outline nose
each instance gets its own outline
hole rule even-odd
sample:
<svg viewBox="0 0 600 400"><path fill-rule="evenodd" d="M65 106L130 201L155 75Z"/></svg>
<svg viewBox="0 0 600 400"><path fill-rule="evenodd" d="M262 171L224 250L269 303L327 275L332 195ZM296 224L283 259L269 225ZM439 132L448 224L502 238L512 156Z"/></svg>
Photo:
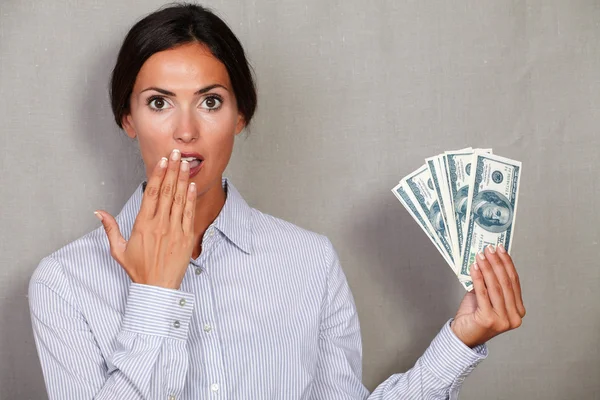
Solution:
<svg viewBox="0 0 600 400"><path fill-rule="evenodd" d="M174 140L179 143L190 143L194 141L198 140L199 133L199 129L198 122L196 121L192 112L183 112L180 117L174 130L173 135Z"/></svg>

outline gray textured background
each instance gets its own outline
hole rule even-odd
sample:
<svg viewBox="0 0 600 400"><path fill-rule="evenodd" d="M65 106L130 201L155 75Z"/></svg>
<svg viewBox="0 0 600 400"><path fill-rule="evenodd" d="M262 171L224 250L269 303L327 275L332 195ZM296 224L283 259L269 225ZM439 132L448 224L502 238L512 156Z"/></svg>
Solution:
<svg viewBox="0 0 600 400"><path fill-rule="evenodd" d="M461 1L255 0L257 1L205 1L227 21L244 44L256 71L259 90L259 110L250 136L238 140L228 174L250 204L263 211L329 236L337 249L357 301L364 341L364 383L371 389L391 374L409 369L456 307L464 291L429 241L390 191L400 178L440 151L468 146L493 147L495 153L524 161L514 255L522 278L527 316L522 327L490 342L490 356L464 384L462 399L600 399L600 371L599 218L600 26L600 4L597 0ZM144 176L138 149L113 123L107 95L108 78L124 34L138 18L164 4L160 1L106 0L74 1L0 0L0 203L0 399L44 399L44 386L31 331L26 292L29 277L41 258L99 225L92 211L100 207L116 214Z"/></svg>

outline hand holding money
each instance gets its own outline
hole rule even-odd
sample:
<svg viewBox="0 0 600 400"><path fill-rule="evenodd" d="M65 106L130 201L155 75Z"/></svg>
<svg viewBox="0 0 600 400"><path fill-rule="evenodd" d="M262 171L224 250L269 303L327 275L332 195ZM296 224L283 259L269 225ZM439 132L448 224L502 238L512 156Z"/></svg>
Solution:
<svg viewBox="0 0 600 400"><path fill-rule="evenodd" d="M452 323L451 328L457 337L470 348L485 343L490 339L502 333L519 327L526 312L523 303L519 278L511 258L501 244L495 249L489 245L485 251L476 257L476 261L471 268L471 275L475 293L471 292L466 294Z"/></svg>
<svg viewBox="0 0 600 400"><path fill-rule="evenodd" d="M451 151L426 159L426 164L402 179L392 191L425 233L452 269L465 289L470 292L466 294L450 327L458 338L470 347L483 343L501 333L519 327L525 314L519 278L509 253L512 246L521 169L521 162L493 155L491 149L466 149Z"/></svg>

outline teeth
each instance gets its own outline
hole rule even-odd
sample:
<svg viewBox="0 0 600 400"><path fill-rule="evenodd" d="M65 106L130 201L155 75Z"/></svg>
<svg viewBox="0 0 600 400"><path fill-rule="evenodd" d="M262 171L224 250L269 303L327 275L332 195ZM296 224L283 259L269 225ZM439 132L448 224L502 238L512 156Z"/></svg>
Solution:
<svg viewBox="0 0 600 400"><path fill-rule="evenodd" d="M184 160L190 162L194 161L192 160L197 160L197 158L193 157L183 157L181 158L182 162Z"/></svg>

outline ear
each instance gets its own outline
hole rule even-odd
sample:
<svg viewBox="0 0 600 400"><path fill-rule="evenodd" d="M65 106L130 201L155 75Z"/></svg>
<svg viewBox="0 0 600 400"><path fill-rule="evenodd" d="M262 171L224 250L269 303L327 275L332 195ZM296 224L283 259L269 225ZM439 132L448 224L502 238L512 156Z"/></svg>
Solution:
<svg viewBox="0 0 600 400"><path fill-rule="evenodd" d="M136 138L137 135L135 129L132 118L130 113L128 113L123 116L122 121L122 126L127 135L132 139Z"/></svg>
<svg viewBox="0 0 600 400"><path fill-rule="evenodd" d="M246 122L244 116L240 113L238 113L235 131L235 135L237 135L243 130L246 125Z"/></svg>

